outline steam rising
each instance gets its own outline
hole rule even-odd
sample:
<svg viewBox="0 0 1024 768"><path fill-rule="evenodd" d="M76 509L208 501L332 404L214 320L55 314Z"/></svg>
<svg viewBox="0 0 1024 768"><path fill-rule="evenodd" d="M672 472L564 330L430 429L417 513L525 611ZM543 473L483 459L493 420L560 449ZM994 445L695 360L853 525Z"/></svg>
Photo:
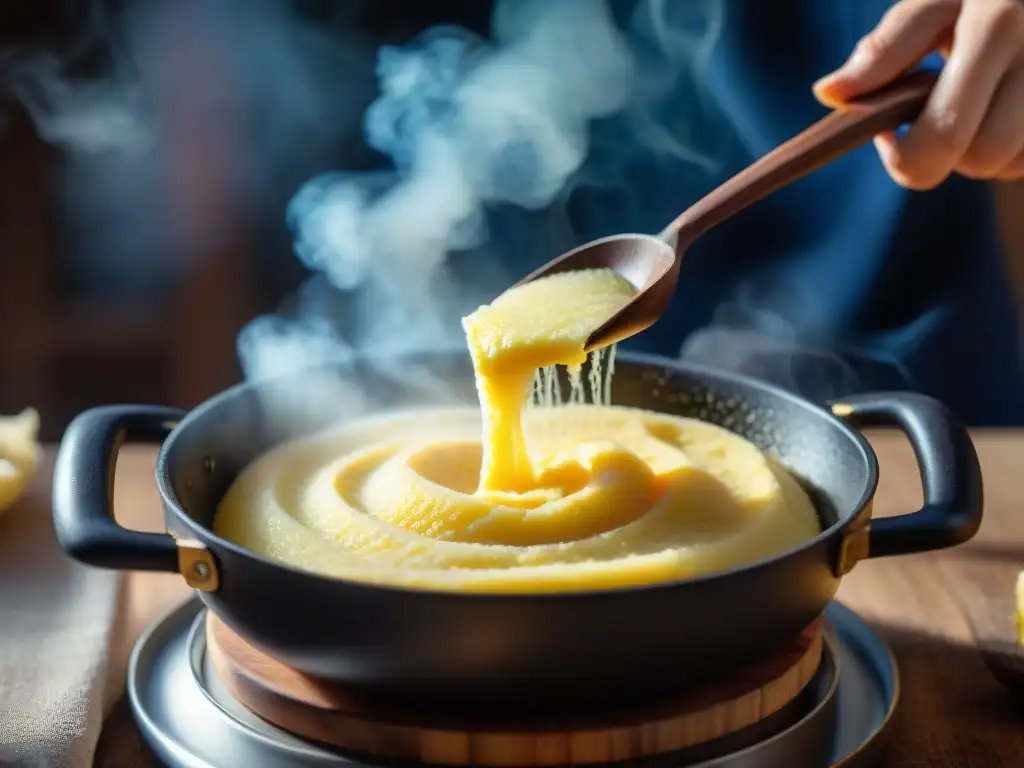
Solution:
<svg viewBox="0 0 1024 768"><path fill-rule="evenodd" d="M83 34L62 57L44 49L16 60L8 76L8 88L30 114L42 139L50 143L86 152L129 151L141 149L152 142L152 127L147 123L145 100L128 41L122 39L113 21L97 3L89 7L89 14L83 25ZM101 69L101 77L75 77L67 73L83 66Z"/></svg>
<svg viewBox="0 0 1024 768"><path fill-rule="evenodd" d="M295 355L322 358L329 351L333 358L370 350L376 354L459 344L459 326L445 312L458 290L442 269L449 254L488 243L487 207L498 203L539 210L551 204L588 155L588 122L624 108L634 73L632 55L603 3L588 1L507 0L496 7L492 43L459 28L433 28L404 48L384 47L376 60L381 94L365 113L364 130L367 143L391 159L393 171L358 174L327 174L312 180L297 193L287 211L300 260L344 291L360 289L371 297L355 320L358 325L347 348L337 336L326 336L318 317L301 318L286 326L279 318L259 318L244 331L238 346L247 376L259 377L295 369Z"/></svg>
<svg viewBox="0 0 1024 768"><path fill-rule="evenodd" d="M287 0L177 0L144 4L115 19L96 12L80 45L62 56L44 52L19 60L8 82L45 138L72 153L67 187L83 223L78 239L93 243L88 265L110 277L165 268L182 249L202 254L230 232L231 215L281 216L271 191L294 179L286 216L298 258L313 274L286 311L255 318L238 337L238 353L245 376L257 380L371 355L382 367L394 353L464 346L458 319L525 271L582 241L580 222L591 238L617 231L658 231L682 208L719 182L734 136L729 119L705 87L708 62L723 26L723 0L639 0L628 18L614 18L604 0L497 0L488 39L457 27L434 27L406 45L370 49L343 17L327 32L304 21ZM763 302L764 286L742 285L709 327L687 338L681 353L689 359L764 376L798 389L797 369L825 383L826 394L854 387L856 376L825 342L816 346L787 309L797 301ZM387 160L385 169L337 172L332 152L351 143L361 130L363 140ZM77 61L100 59L99 76L77 80L67 73ZM344 2L338 13L351 13L359 4ZM242 211L223 206L241 198ZM586 205L574 197L589 191Z"/></svg>
<svg viewBox="0 0 1024 768"><path fill-rule="evenodd" d="M105 0L85 0L86 16L79 23L80 34L69 48L6 52L4 86L26 109L42 138L61 148L59 215L67 222L70 270L93 287L122 283L137 288L180 273L183 260L202 258L239 234L241 222L281 216L284 203L277 190L294 178L294 185L359 134L359 114L371 97L373 52L354 32L343 27L329 33L298 14L290 0L166 0L119 4L125 8L115 14Z"/></svg>

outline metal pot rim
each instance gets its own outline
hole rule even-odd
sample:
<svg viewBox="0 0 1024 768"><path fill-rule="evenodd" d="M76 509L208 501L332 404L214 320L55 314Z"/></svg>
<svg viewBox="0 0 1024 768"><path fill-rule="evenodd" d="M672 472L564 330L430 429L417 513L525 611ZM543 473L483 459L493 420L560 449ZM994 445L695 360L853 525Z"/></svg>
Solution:
<svg viewBox="0 0 1024 768"><path fill-rule="evenodd" d="M813 549L841 534L870 503L876 491L879 474L876 454L860 432L826 408L797 394L752 377L656 355L622 351L617 358L626 363L693 374L698 377L760 391L805 410L814 417L826 420L856 446L867 469L867 480L854 509L837 511L837 520L814 537L769 557L721 571L685 578L647 584L584 590L567 590L555 592L477 592L404 586L331 577L302 569L250 551L219 536L187 514L172 487L168 463L178 441L189 426L209 416L225 403L247 391L255 391L302 374L296 374L255 382L243 382L223 390L192 409L174 428L159 449L156 465L156 482L164 507L203 544L254 561L264 567L282 569L295 575L330 583L344 584L346 588L389 593L428 596L432 599L479 600L512 602L524 600L581 600L631 596L636 594L693 587L764 569L806 550ZM439 351L418 353L410 357L456 357L456 351ZM326 364L306 371L323 371L337 366Z"/></svg>

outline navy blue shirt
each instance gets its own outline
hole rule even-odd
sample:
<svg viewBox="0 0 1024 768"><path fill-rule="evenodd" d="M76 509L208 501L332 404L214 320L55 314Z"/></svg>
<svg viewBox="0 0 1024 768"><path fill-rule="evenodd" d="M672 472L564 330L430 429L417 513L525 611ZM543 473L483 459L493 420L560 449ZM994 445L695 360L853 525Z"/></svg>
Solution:
<svg viewBox="0 0 1024 768"><path fill-rule="evenodd" d="M752 207L699 240L685 255L677 293L667 313L654 327L623 344L634 349L693 359L765 377L816 399L878 389L915 389L942 399L972 425L1024 424L1024 391L1014 302L998 242L989 190L985 184L954 176L932 192L911 192L891 181L870 144ZM717 162L714 168L644 147L623 146L621 117L594 124L594 147L566 204L576 242L625 230L656 233L699 196L826 113L810 92L813 81L842 64L859 38L875 26L890 3L879 0L725 0L721 36L697 78L711 105L687 120L699 87L680 77L677 123L684 126L695 147L706 147ZM616 186L587 183L612 172L619 175Z"/></svg>
<svg viewBox="0 0 1024 768"><path fill-rule="evenodd" d="M973 425L1024 425L1024 391L1014 299L1002 261L988 185L955 176L929 193L906 191L888 177L873 147L869 144L757 204L703 236L686 253L675 298L664 318L623 346L719 366L766 378L817 400L878 389L913 389L938 397ZM490 296L557 253L591 239L620 232L657 233L700 196L827 113L811 94L812 82L841 65L861 37L876 27L891 0L684 0L638 4L637 0L608 0L640 63L630 108L591 122L586 160L554 202L538 211L510 205L488 207L488 243L449 255L450 270ZM488 4L444 0L450 22L484 32ZM669 15L660 46L638 20L637 8L658 9ZM635 104L646 92L662 86L644 127L636 121ZM446 98L444 83L423 89L417 115L432 114L434 91ZM716 39L705 56L693 56L711 35Z"/></svg>

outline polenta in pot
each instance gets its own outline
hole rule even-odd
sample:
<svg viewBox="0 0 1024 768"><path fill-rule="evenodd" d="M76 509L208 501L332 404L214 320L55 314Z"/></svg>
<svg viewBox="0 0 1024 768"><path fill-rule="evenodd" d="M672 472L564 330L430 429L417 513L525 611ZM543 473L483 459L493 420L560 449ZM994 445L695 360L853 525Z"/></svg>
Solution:
<svg viewBox="0 0 1024 768"><path fill-rule="evenodd" d="M787 471L742 437L705 422L608 404L615 349L592 353L588 381L581 374L587 336L633 296L633 287L610 269L562 273L515 287L463 320L481 406L392 414L346 424L278 446L257 459L240 474L219 506L213 531L252 552L322 575L397 586L483 592L549 592L643 585L711 573L769 557L808 540L821 532L817 514L806 492ZM559 392L554 365L568 366L570 392Z"/></svg>

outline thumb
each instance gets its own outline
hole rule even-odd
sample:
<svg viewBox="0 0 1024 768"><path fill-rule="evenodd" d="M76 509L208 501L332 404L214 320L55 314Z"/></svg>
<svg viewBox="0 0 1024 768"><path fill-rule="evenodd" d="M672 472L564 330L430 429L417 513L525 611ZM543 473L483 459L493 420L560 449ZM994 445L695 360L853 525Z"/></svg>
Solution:
<svg viewBox="0 0 1024 768"><path fill-rule="evenodd" d="M953 27L959 14L960 0L902 0L885 14L875 29L859 41L849 59L839 69L816 82L813 87L816 98L825 105L834 107L887 84L909 69L934 50Z"/></svg>

